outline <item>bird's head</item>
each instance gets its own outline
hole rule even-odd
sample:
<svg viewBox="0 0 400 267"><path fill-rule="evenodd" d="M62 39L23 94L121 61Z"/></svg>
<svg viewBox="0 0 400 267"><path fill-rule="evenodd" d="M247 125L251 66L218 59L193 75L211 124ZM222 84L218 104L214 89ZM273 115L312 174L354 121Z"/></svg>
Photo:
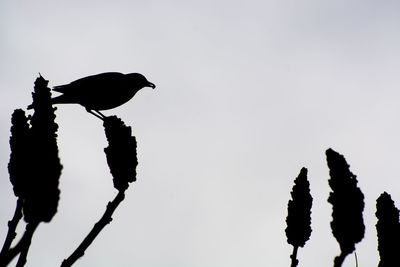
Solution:
<svg viewBox="0 0 400 267"><path fill-rule="evenodd" d="M155 84L152 83L147 80L142 74L138 73L131 73L126 75L129 81L129 83L138 89L140 89L146 87L150 87L154 89L156 87Z"/></svg>

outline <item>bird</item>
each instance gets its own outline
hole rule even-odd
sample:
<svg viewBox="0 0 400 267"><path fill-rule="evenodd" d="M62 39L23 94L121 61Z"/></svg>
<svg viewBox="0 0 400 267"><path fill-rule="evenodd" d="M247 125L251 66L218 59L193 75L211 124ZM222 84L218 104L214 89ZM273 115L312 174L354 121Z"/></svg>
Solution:
<svg viewBox="0 0 400 267"><path fill-rule="evenodd" d="M115 108L129 101L141 89L145 87L156 88L155 84L148 81L145 76L139 73L132 73L124 74L117 72L106 72L81 78L70 83L53 87L52 90L63 94L50 99L52 104L80 104L90 113L103 120L106 116L101 113L100 110L107 110ZM27 109L32 109L34 104L31 104Z"/></svg>

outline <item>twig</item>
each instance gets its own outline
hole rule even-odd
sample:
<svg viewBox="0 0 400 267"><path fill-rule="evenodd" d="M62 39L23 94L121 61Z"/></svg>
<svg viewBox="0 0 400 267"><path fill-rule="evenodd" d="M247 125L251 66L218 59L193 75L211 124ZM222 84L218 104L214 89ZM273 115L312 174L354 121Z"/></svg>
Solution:
<svg viewBox="0 0 400 267"><path fill-rule="evenodd" d="M334 262L334 267L341 267L343 263L345 258L346 258L347 254L344 254L342 251L340 255L335 257Z"/></svg>
<svg viewBox="0 0 400 267"><path fill-rule="evenodd" d="M23 267L27 261L27 256L31 243L31 242L34 232L39 224L40 223L28 223L26 227L26 231L24 235L25 238L22 245L21 250L21 251L16 267Z"/></svg>
<svg viewBox="0 0 400 267"><path fill-rule="evenodd" d="M358 267L358 263L357 254L355 251L354 256L355 254L355 259L356 267Z"/></svg>
<svg viewBox="0 0 400 267"><path fill-rule="evenodd" d="M8 223L8 230L6 238L1 251L0 254L0 262L2 262L2 260L8 252L11 246L13 240L15 239L16 235L16 228L19 222L22 217L22 208L23 200L20 198L18 198L15 211L12 219Z"/></svg>
<svg viewBox="0 0 400 267"><path fill-rule="evenodd" d="M25 256L25 263L26 261L26 256L30 246L32 237L38 225L38 223L31 223L26 225L26 228L24 233L22 237L19 241L13 248L9 249L7 253L1 258L0 262L0 266L7 266L19 253L24 252ZM22 261L22 259L20 256L20 260ZM19 265L22 266L24 265Z"/></svg>
<svg viewBox="0 0 400 267"><path fill-rule="evenodd" d="M299 261L297 260L297 256L298 246L293 246L293 252L291 256L290 257L292 261L291 262L291 267L295 267L297 266Z"/></svg>
<svg viewBox="0 0 400 267"><path fill-rule="evenodd" d="M79 258L83 256L86 250L91 244L101 231L104 227L112 221L112 216L114 212L118 206L125 198L124 191L119 191L117 195L114 200L108 203L107 207L105 212L101 218L94 226L90 232L85 238L75 251L66 259L62 262L61 267L68 267L73 265Z"/></svg>

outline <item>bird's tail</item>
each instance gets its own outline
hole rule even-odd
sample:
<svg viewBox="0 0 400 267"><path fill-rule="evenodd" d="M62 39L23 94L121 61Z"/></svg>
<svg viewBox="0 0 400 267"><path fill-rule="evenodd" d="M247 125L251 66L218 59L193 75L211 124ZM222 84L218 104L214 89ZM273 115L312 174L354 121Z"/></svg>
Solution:
<svg viewBox="0 0 400 267"><path fill-rule="evenodd" d="M60 95L51 99L51 103L54 104L64 104L77 103L71 99L72 98L67 95L67 96L63 94L64 95Z"/></svg>
<svg viewBox="0 0 400 267"><path fill-rule="evenodd" d="M68 85L60 85L58 86L54 86L52 89L52 90L57 92L64 93L65 89L67 86Z"/></svg>
<svg viewBox="0 0 400 267"><path fill-rule="evenodd" d="M68 98L64 96L66 95L62 95L55 97L51 99L51 103L52 105L55 104L62 104L71 103L71 100ZM33 102L32 104L31 104L26 108L29 110L34 108Z"/></svg>

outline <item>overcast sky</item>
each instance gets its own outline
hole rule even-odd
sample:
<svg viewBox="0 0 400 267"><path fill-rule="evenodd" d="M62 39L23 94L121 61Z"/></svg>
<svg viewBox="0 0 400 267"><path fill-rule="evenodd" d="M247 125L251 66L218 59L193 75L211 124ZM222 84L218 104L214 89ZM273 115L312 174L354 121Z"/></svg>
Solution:
<svg viewBox="0 0 400 267"><path fill-rule="evenodd" d="M299 251L300 266L331 266L340 249L330 230L331 206L327 201L330 189L327 182L329 177L324 151L330 147L345 156L365 196L365 239L356 246L359 266L377 266L378 258L375 224L375 201L383 191L388 191L399 208L400 92L400 22L398 1L313 0L299 1L280 0L198 1L16 1L2 0L0 4L0 202L0 235L3 240L16 203L8 177L10 121L12 110L30 105L32 86L40 71L52 87L86 76L109 71L142 73L158 87L154 90L145 87L131 102L104 114L116 114L132 127L138 142L138 178L126 193L126 199L116 211L113 222L103 231L75 266L200 267L289 266L292 247L287 244L285 235L287 206L293 181L302 167L308 167L313 199L311 239ZM107 146L101 122L77 105L64 105L57 108L59 156L64 167L60 183L61 195L58 212L50 224L41 224L33 239L27 266L58 266L76 247L105 209L107 202L116 195L103 150ZM349 255L343 267L355 266L354 255Z"/></svg>

